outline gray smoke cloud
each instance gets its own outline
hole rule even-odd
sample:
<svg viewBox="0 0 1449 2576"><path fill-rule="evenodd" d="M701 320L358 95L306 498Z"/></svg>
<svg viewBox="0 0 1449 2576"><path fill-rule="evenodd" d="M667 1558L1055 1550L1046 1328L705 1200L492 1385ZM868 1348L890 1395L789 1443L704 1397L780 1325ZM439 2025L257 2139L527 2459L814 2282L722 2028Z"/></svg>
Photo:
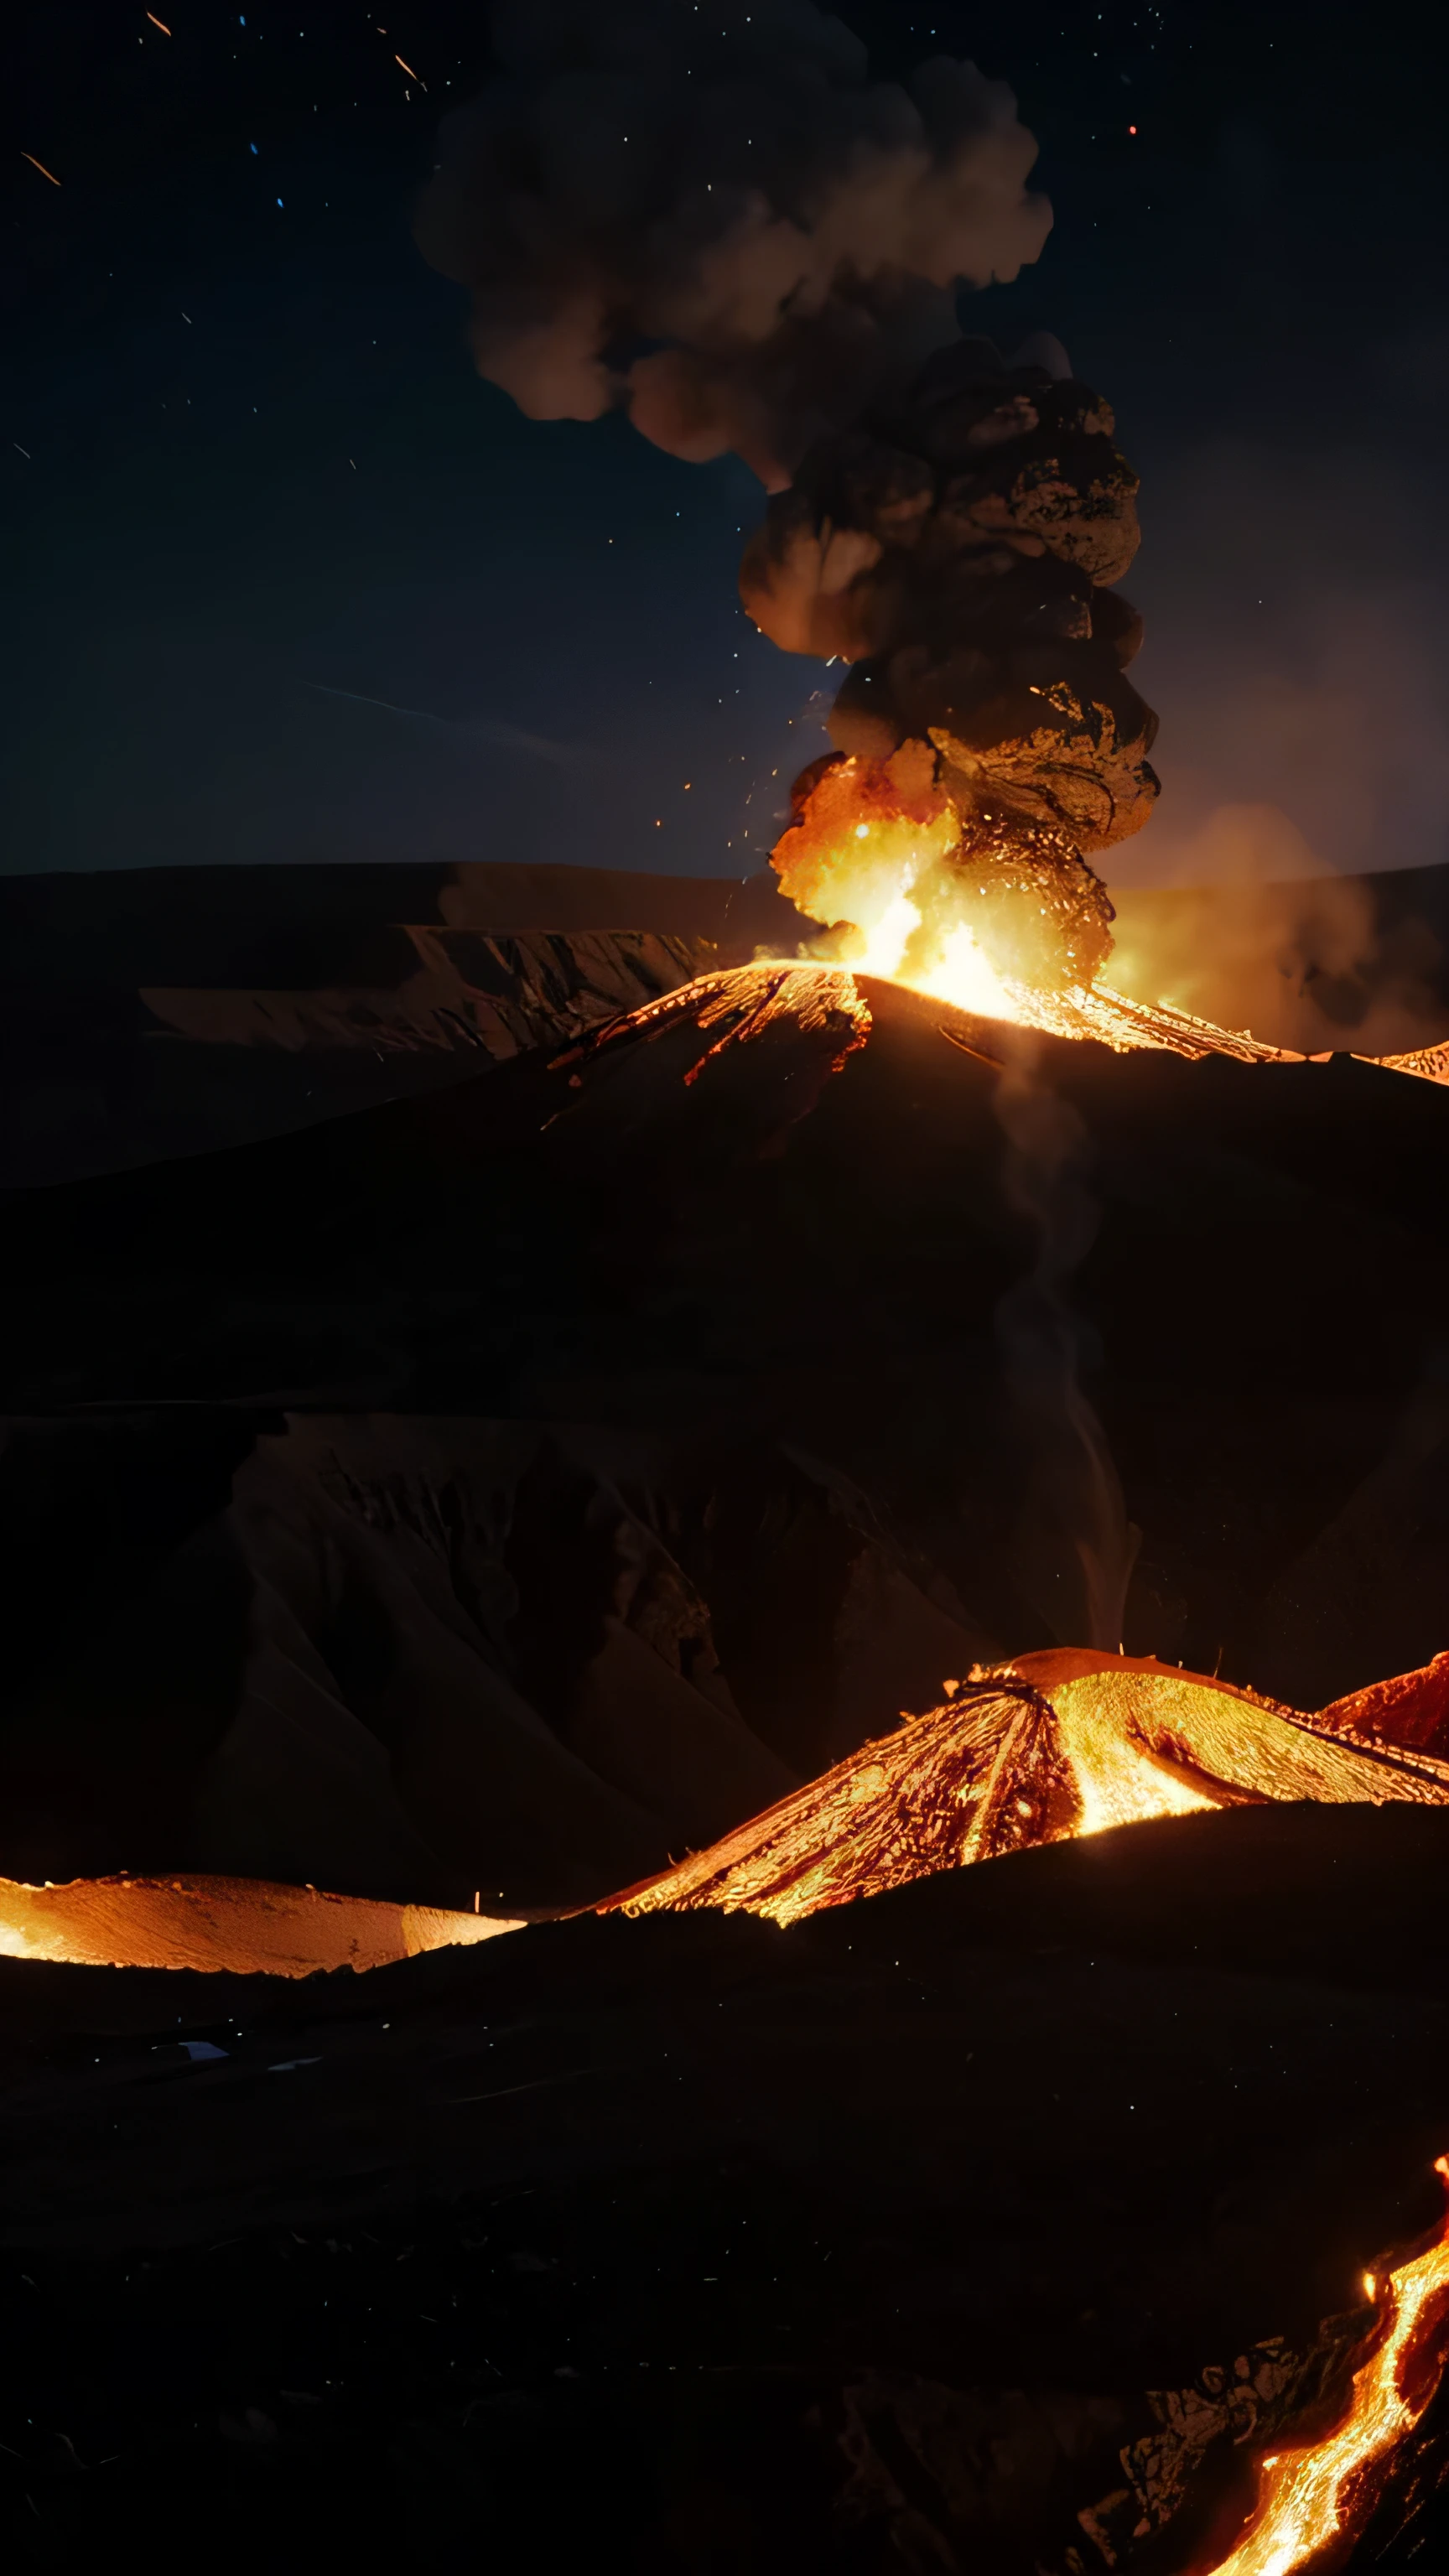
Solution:
<svg viewBox="0 0 1449 2576"><path fill-rule="evenodd" d="M416 240L432 266L470 289L475 363L532 418L589 420L622 406L648 439L691 462L735 451L772 491L784 488L811 442L851 422L874 396L911 378L929 353L958 339L955 288L1010 280L1039 255L1052 221L1049 203L1025 185L1037 152L1009 89L967 62L936 56L900 82L871 81L861 41L809 0L621 0L500 0L492 22L501 75L441 126L438 166L418 209Z"/></svg>

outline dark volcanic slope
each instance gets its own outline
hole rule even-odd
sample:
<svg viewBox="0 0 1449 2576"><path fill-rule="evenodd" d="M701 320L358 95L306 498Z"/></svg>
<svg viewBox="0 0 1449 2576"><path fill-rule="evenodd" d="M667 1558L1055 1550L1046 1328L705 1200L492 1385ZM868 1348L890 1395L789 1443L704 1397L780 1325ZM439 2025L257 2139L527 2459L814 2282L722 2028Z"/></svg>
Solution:
<svg viewBox="0 0 1449 2576"><path fill-rule="evenodd" d="M0 1469L0 1527L20 1624L11 1629L0 1740L0 1873L31 1881L149 1869L229 1872L443 1905L546 1908L598 1898L712 1839L937 1693L987 1642L931 1594L931 1582L838 1478L775 1445L681 1440L472 1419L321 1416L257 1426L247 1415L186 1412L14 1423Z"/></svg>
<svg viewBox="0 0 1449 2576"><path fill-rule="evenodd" d="M1031 1227L1005 1198L996 1069L950 1042L933 1007L876 986L874 1035L831 1074L849 1024L785 1018L709 1059L694 1004L561 1066L537 1051L472 1083L263 1146L13 1201L0 1522L7 1582L0 1869L29 1878L175 1867L289 1878L414 1901L556 1905L602 1894L700 1845L917 1707L977 1657L1082 1639L1084 1602L1032 1479L1035 1435L1005 1398L996 1309L1033 1258ZM1038 1071L1090 1138L1101 1227L1070 1292L1141 1549L1126 1605L1125 1643L1314 1707L1444 1646L1448 1094L1356 1064L1250 1067L1059 1043L1039 1048Z"/></svg>
<svg viewBox="0 0 1449 2576"><path fill-rule="evenodd" d="M518 940L529 943L523 977L548 989L564 1028L601 1015L602 996L624 976L623 1008L679 978L658 952L661 941L729 965L766 948L792 955L807 930L768 870L744 880L482 861L457 865L180 868L0 879L0 1078L7 1110L0 1136L0 1184L32 1186L295 1130L357 1108L466 1079L495 1047L497 1004L519 972ZM1390 1052L1441 1039L1449 1023L1449 868L1296 885L1125 891L1120 899L1116 977L1144 1001L1164 992L1202 1015L1304 1053L1336 1048Z"/></svg>
<svg viewBox="0 0 1449 2576"><path fill-rule="evenodd" d="M268 2563L303 2565L315 2541L360 2564L415 2563L431 2544L485 2532L501 2565L678 2571L949 2569L1066 2576L1081 2510L1122 2487L1121 2449L1153 2428L1144 2391L1193 2388L1276 2334L1301 2354L1325 2316L1357 2308L1362 2269L1434 2223L1440 2197L1429 2164L1449 2136L1449 2030L1442 1886L1449 1822L1433 1813L1269 1809L1144 1826L938 1879L784 1931L744 1918L580 1919L374 1974L304 1984L0 1965L0 2033L11 2105L2 2239L18 2297L4 2426L19 2564L70 2564L146 2531L159 2485L175 2518L222 2515L239 2553L265 2534ZM1218 2442L1190 2517L1198 2538L1244 2506L1247 2452ZM1134 2554L1133 2566L1180 2569L1182 2549Z"/></svg>
<svg viewBox="0 0 1449 2576"><path fill-rule="evenodd" d="M290 1131L380 1101L437 1087L480 1069L521 1018L535 1037L566 1031L645 999L683 978L689 958L748 959L758 943L796 945L803 927L772 878L682 879L583 867L481 863L456 866L207 867L0 880L0 1079L7 1107L0 1143L0 1184L36 1185ZM532 980L522 1014L507 1007Z"/></svg>
<svg viewBox="0 0 1449 2576"><path fill-rule="evenodd" d="M1032 1230L1004 1199L995 1071L949 1043L933 1005L875 985L871 1042L828 1076L845 1030L781 1020L685 1079L720 1033L679 1012L636 1037L555 1068L536 1052L471 1083L251 1149L11 1201L6 1221L15 1314L2 1368L9 1410L215 1401L476 1414L788 1436L905 1507L919 1531L954 1532L949 1573L990 1630L1024 1646L1028 1611L992 1554L1017 1474L1002 1437L993 1311L1032 1258ZM1101 1343L1094 1380L1145 1551L1137 1642L1209 1668L1225 1644L1244 1675L1311 1706L1441 1644L1421 1551L1437 1545L1424 1485L1441 1437L1438 1362L1449 1246L1449 1100L1441 1090L1349 1062L1264 1068L1042 1041L1038 1076L1085 1124L1102 1224L1071 1294ZM1300 1634L1324 1525L1350 1512L1362 1599L1327 1605L1366 1622L1351 1649ZM1253 1641L1272 1667L1243 1667Z"/></svg>

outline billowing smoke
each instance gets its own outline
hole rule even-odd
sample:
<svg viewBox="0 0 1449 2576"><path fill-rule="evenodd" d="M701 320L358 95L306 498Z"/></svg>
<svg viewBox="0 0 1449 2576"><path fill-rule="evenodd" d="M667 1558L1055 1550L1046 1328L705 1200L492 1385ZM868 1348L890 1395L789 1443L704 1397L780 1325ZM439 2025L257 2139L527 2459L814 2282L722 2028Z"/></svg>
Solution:
<svg viewBox="0 0 1449 2576"><path fill-rule="evenodd" d="M963 808L994 802L1064 831L1080 850L1099 850L1138 828L1151 810L1158 784L1146 760L1156 721L1124 675L1141 639L1141 622L1113 588L1137 551L1136 476L1112 443L1113 414L1088 388L1027 358L1007 366L989 341L961 340L927 361L904 399L873 406L851 432L817 442L747 548L740 582L745 605L762 629L786 649L839 655L853 665L829 723L842 752L882 762L907 740L928 741L955 775Z"/></svg>
<svg viewBox="0 0 1449 2576"><path fill-rule="evenodd" d="M903 398L873 404L850 431L817 441L745 550L740 593L755 622L783 648L842 657L852 665L828 721L863 814L881 798L901 804L903 783L955 817L949 847L909 888L923 921L970 909L978 941L1000 973L1043 984L1086 984L1110 952L1112 908L1084 857L1133 833L1149 816L1159 785L1146 757L1157 722L1125 674L1142 636L1140 620L1113 587L1137 550L1136 475L1112 443L1113 414L1087 387L1024 352L1008 365L989 341L963 339L931 356ZM824 807L840 802L842 781L819 777L774 856L786 890L827 920L859 919L842 884L840 911L824 913L794 871L817 847Z"/></svg>
<svg viewBox="0 0 1449 2576"><path fill-rule="evenodd" d="M850 663L829 724L866 818L851 846L892 806L939 831L919 911L931 940L949 936L961 904L989 904L981 942L997 971L1064 986L1088 982L1110 950L1111 905L1085 858L1138 828L1158 791L1146 758L1156 721L1125 676L1141 623L1113 589L1137 548L1136 476L1113 444L1113 416L1045 336L1005 362L990 342L961 336L957 290L1011 278L1042 249L1051 209L1025 185L1036 152L1009 91L967 63L935 57L901 83L870 81L860 41L806 0L620 0L502 0L493 19L501 76L446 123L416 232L429 261L470 288L476 364L532 417L590 419L622 406L645 435L682 458L740 454L775 496L742 562L740 593L754 622L782 648ZM792 858L815 866L824 805L834 825L840 783L815 778L775 859L789 894ZM861 929L840 871L828 871L838 908L815 917Z"/></svg>
<svg viewBox="0 0 1449 2576"><path fill-rule="evenodd" d="M1037 152L1008 90L967 63L937 56L900 83L870 81L860 40L809 0L607 0L500 0L492 23L503 74L441 127L438 167L418 211L417 240L430 263L471 290L475 362L533 418L591 420L620 405L659 446L694 462L736 451L772 490L785 487L812 441L855 420L874 395L907 383L929 352L959 337L954 289L1012 278L1042 250L1051 207L1024 184Z"/></svg>
<svg viewBox="0 0 1449 2576"><path fill-rule="evenodd" d="M1412 913L1385 921L1378 918L1373 879L1324 877L1304 881L1224 884L1118 893L1113 988L1144 1002L1164 1001L1225 1027L1248 1027L1261 1039L1306 1054L1348 1049L1362 1055L1391 1055L1442 1042L1449 1028L1439 940L1427 922ZM1222 809L1221 847L1233 809Z"/></svg>

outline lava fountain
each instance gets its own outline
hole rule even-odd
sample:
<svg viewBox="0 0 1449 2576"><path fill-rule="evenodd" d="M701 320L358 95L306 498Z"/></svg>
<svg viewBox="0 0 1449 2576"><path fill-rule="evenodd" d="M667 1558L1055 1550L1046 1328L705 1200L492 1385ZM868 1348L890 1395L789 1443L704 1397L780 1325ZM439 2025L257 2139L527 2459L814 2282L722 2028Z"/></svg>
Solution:
<svg viewBox="0 0 1449 2576"><path fill-rule="evenodd" d="M838 750L804 771L793 792L794 821L772 854L784 888L801 909L836 929L840 951L873 970L998 1017L1031 1018L1030 995L1085 991L1111 953L1112 906L1087 857L1138 830L1151 812L1159 784L1146 758L1157 720L1124 675L1141 639L1141 619L1114 591L1137 548L1136 475L1112 442L1113 414L1091 389L1032 357L1006 363L990 341L966 338L936 352L904 391L870 405L848 432L818 439L746 548L739 587L748 614L783 649L837 656L851 664L828 720Z"/></svg>

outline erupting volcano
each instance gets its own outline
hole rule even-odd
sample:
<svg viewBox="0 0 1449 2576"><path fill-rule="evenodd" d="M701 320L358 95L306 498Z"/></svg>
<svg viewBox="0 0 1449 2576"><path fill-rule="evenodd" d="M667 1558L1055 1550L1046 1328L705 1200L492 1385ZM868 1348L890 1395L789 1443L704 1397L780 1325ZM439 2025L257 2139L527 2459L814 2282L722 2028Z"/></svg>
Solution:
<svg viewBox="0 0 1449 2576"><path fill-rule="evenodd" d="M502 3L493 14L500 73L478 101L446 117L415 230L430 263L469 288L475 363L532 418L591 420L618 408L655 444L691 462L735 452L772 496L742 555L739 594L754 624L785 651L850 665L827 720L837 749L805 767L772 862L798 910L802 953L906 984L971 1012L1111 1045L1272 1060L1279 1049L1110 985L1113 907L1092 861L1146 823L1160 788L1149 759L1158 720L1128 678L1143 622L1117 587L1138 550L1137 474L1116 445L1112 406L1076 377L1058 340L1037 331L1011 356L961 326L960 294L1013 279L1039 256L1053 217L1027 180L1037 151L1007 87L940 55L898 81L870 79L864 46L840 21L805 5L700 11L642 0L623 13ZM1403 1068L1441 1078L1421 1049Z"/></svg>
<svg viewBox="0 0 1449 2576"><path fill-rule="evenodd" d="M154 884L132 966L110 957L121 896L56 904L48 1029L103 1018L138 1105L101 1150L70 1055L48 1081L68 1152L9 1208L0 1554L13 1579L0 1707L0 2037L10 2118L0 2236L21 2310L0 2444L0 2522L25 2565L95 2565L222 2525L247 2561L450 2562L799 2576L1267 2576L1426 2569L1449 2502L1449 1519L1448 1051L1415 943L1315 948L1277 1019L1266 930L1257 981L1173 982L1106 856L1153 814L1155 715L1133 685L1138 484L1109 405L1043 331L1008 350L968 326L1040 253L1051 221L1012 92L953 58L874 78L858 38L807 0L501 0L484 94L445 118L415 227L426 258L466 289L476 367L533 420L619 414L677 460L742 459L764 495L757 527L726 484L741 607L768 644L844 675L753 879L557 864L534 787L491 852L298 906L286 938L246 887L230 933L176 938ZM318 685L321 694L583 776L589 745ZM1390 1084L1320 1035L1376 993L1363 1047L1427 1081ZM74 979L86 945L108 952L107 1008ZM145 1082L176 1039L154 1122Z"/></svg>
<svg viewBox="0 0 1449 2576"><path fill-rule="evenodd" d="M828 722L839 750L804 772L794 788L795 822L772 854L784 889L805 913L836 927L839 953L967 1006L1013 1017L1013 987L1049 993L1089 987L1110 955L1112 906L1086 858L1141 827L1159 790L1147 758L1157 721L1123 675L1141 639L1141 621L1113 588L1137 550L1136 476L1112 443L1113 414L1091 390L1034 363L1005 365L990 342L965 340L933 357L902 400L868 414L848 435L818 441L746 550L740 592L750 615L778 645L851 663Z"/></svg>
<svg viewBox="0 0 1449 2576"><path fill-rule="evenodd" d="M735 449L775 496L743 555L740 594L754 623L783 649L852 665L829 718L838 753L796 782L796 822L774 854L784 889L807 916L837 928L836 953L972 1006L1090 987L1110 949L1111 904L1086 858L1140 827L1159 789L1146 757L1157 721L1125 677L1142 625L1114 588L1137 550L1136 475L1113 444L1114 416L1043 333L1007 363L988 339L961 337L956 290L1010 277L1040 252L1051 210L1022 184L1036 152L1007 91L964 62L928 61L904 85L867 81L864 51L838 22L809 11L720 12L721 27L655 4L620 23L505 9L497 22L508 75L443 127L442 158L419 215L419 239L432 262L470 285L477 364L535 416L592 418L616 403L657 443L693 459ZM588 208L556 146L592 124Z"/></svg>

